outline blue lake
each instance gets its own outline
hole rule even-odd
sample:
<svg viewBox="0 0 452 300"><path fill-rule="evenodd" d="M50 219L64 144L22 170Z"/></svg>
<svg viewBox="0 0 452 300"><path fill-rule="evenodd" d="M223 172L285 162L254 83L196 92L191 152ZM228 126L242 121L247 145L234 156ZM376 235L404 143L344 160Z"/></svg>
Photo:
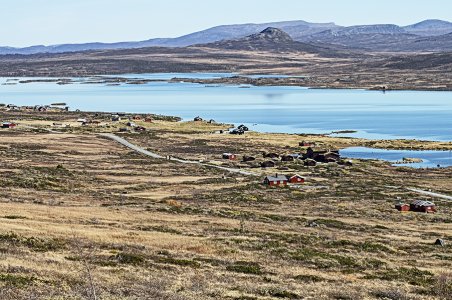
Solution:
<svg viewBox="0 0 452 300"><path fill-rule="evenodd" d="M418 168L435 168L439 165L442 167L447 167L452 166L452 151L423 151L401 150L390 150L361 147L352 147L340 151L341 156L349 158L370 159L385 160L394 163L402 161L405 158L418 158L424 161L420 163L396 164L398 166L406 166Z"/></svg>
<svg viewBox="0 0 452 300"><path fill-rule="evenodd" d="M380 139L411 138L418 139L448 141L452 141L452 92L412 92L408 91L386 92L355 90L323 90L294 87L273 87L215 86L207 87L203 85L186 83L151 82L143 85L122 84L118 86L109 86L105 84L80 84L58 85L54 83L34 83L11 85L0 85L0 103L11 103L19 105L49 104L56 102L65 102L73 109L97 111L151 113L179 116L187 120L197 116L222 122L238 124L245 123L253 130L269 132L304 133L324 133L343 130L355 130L359 132L344 136ZM214 78L229 76L234 74L129 74L120 77L166 80L175 77ZM6 83L8 78L0 78L0 84Z"/></svg>

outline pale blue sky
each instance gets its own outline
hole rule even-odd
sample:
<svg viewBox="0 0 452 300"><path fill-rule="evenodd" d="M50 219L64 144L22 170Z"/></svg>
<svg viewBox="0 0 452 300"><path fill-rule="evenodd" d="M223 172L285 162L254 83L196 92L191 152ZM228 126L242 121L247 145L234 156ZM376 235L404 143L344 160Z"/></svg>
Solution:
<svg viewBox="0 0 452 300"><path fill-rule="evenodd" d="M392 23L406 25L426 19L443 19L452 22L452 0L223 0L219 1L215 0L0 0L0 46L24 46L40 44L78 43L95 41L108 42L142 40L158 37L174 37L222 24L249 23L256 23L289 20L304 20L312 22L335 22L341 25L384 23Z"/></svg>

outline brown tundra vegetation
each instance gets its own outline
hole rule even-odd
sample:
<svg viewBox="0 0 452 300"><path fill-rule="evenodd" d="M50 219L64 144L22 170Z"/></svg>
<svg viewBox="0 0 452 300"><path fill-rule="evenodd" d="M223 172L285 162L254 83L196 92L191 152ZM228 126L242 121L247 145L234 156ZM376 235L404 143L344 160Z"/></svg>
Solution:
<svg viewBox="0 0 452 300"><path fill-rule="evenodd" d="M153 122L133 121L147 131L118 133L127 121L114 122L89 113L26 113L0 112L0 118L18 122L17 129L0 129L0 257L0 299L228 299L232 300L277 299L452 299L452 202L415 193L406 188L417 188L452 195L452 169L416 169L391 166L386 162L354 160L352 165L322 164L308 168L298 160L287 162L276 161L276 168L264 170L255 166L264 160L262 153L292 154L306 150L298 144L304 140L315 142L318 148L337 149L349 146L382 146L402 148L452 149L451 143L421 143L414 141L374 141L317 136L247 133L242 136L216 133L229 126L202 122L177 122L170 118L152 116ZM145 156L97 133L112 132L134 144L163 156L171 156L194 161L203 160L207 165L188 164ZM402 213L393 208L395 201L410 201L418 199L434 201L438 210L437 214ZM275 174L299 174L307 180L299 187L270 188L261 184L264 175ZM243 175L212 167L212 165L247 170L256 175ZM100 122L83 126L74 122L79 118L98 118ZM238 154L239 158L233 161L223 160L221 155L228 152ZM54 121L72 125L64 128L52 128ZM243 155L256 157L256 161L242 162ZM445 246L434 245L437 239L444 239Z"/></svg>

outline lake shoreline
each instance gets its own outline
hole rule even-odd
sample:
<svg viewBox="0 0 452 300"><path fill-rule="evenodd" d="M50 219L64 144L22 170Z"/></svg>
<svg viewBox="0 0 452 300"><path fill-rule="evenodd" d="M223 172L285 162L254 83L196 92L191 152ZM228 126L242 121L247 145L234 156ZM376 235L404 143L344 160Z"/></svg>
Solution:
<svg viewBox="0 0 452 300"><path fill-rule="evenodd" d="M40 76L15 77L18 78L28 78L24 81L12 82L4 83L3 85L25 84L32 83L52 83L64 85L81 83L84 84L133 84L138 85L156 82L178 83L182 82L187 83L193 83L203 85L228 85L233 86L238 85L243 86L247 85L257 87L263 86L272 87L300 87L309 89L332 90L358 90L388 92L395 91L404 91L447 92L452 91L452 86L438 86L410 85L406 86L399 84L384 83L378 84L365 84L357 82L343 82L339 81L329 82L324 79L318 80L312 80L313 76L285 75L280 75L284 77L278 77L278 75L262 73L264 74L239 74L227 77L207 79L199 78L180 78L176 77L169 79L156 79L130 78L122 77L128 74L100 74L84 75L76 77L56 76L50 75L45 77L49 79L28 79L31 78L44 78ZM159 74L161 73L138 73L135 75ZM87 79L87 81L81 82L73 79L75 79ZM89 79L98 79L90 82ZM195 71L191 74L198 74Z"/></svg>
<svg viewBox="0 0 452 300"><path fill-rule="evenodd" d="M5 104L30 105L49 102L65 102L72 108L93 112L102 111L136 113L153 113L178 116L183 120L192 120L197 116L223 123L245 124L252 130L265 133L317 134L377 140L413 140L439 142L452 142L452 131L449 125L449 117L452 110L449 100L450 92L435 93L415 91L376 91L341 89L320 89L283 85L288 80L305 80L300 77L294 78L283 75L252 75L253 77L237 76L233 73L195 73L189 74L159 73L157 74L126 74L119 77L113 75L78 78L0 78L0 83L7 84L0 87L0 97ZM260 84L256 86L235 84L227 84L231 80L243 80ZM202 85L198 81L222 81L227 82L213 85ZM273 82L280 82L281 86L266 86ZM188 78L181 82L179 78Z"/></svg>
<svg viewBox="0 0 452 300"><path fill-rule="evenodd" d="M353 130L339 130L317 134L315 133L293 133L252 131L246 133L267 138L278 137L295 137L301 140L313 141L327 144L334 149L341 149L358 146L384 150L419 151L452 151L452 141L437 141L414 139L373 139L353 137L342 137L335 134L338 132L349 132ZM108 120L113 116L119 114L124 115L126 119L128 118L132 119L137 116L143 117L148 116L160 122L178 123L184 125L191 126L196 131L198 127L202 128L211 122L203 121L197 122L190 120L185 120L178 116L171 116L162 114L123 112L87 111L74 110L65 112L51 111L46 112L22 111L8 111L0 105L0 121L18 121L20 124L20 119L34 119L36 118L41 120L70 119L86 118L91 119L101 119ZM216 122L212 119L211 127L223 130L226 135L232 127L239 125L237 124L225 122Z"/></svg>

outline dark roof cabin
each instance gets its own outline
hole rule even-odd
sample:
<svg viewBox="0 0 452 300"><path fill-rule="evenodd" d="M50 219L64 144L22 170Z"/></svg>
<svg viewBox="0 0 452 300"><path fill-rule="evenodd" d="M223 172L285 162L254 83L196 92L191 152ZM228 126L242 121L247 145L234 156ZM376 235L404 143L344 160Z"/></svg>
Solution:
<svg viewBox="0 0 452 300"><path fill-rule="evenodd" d="M261 167L264 168L272 168L276 166L275 162L271 161L268 161L261 163Z"/></svg>
<svg viewBox="0 0 452 300"><path fill-rule="evenodd" d="M249 156L244 156L242 160L244 162L248 162L255 161L256 159L255 157Z"/></svg>
<svg viewBox="0 0 452 300"><path fill-rule="evenodd" d="M318 150L314 150L310 147L309 147L305 156L307 158L312 159L318 162L334 162L338 160L340 158L339 151Z"/></svg>
<svg viewBox="0 0 452 300"><path fill-rule="evenodd" d="M136 126L138 127L134 127L134 130L137 132L142 132L146 131L146 128L142 126Z"/></svg>
<svg viewBox="0 0 452 300"><path fill-rule="evenodd" d="M245 131L238 129L232 129L234 130L230 131L230 134L237 135L241 135L245 134Z"/></svg>
<svg viewBox="0 0 452 300"><path fill-rule="evenodd" d="M340 155L338 153L334 152L328 152L326 153L318 156L319 161L327 163L332 162L336 162L340 159Z"/></svg>
<svg viewBox="0 0 452 300"><path fill-rule="evenodd" d="M304 165L307 166L316 166L317 164L317 162L315 160L311 159L307 159L304 161Z"/></svg>
<svg viewBox="0 0 452 300"><path fill-rule="evenodd" d="M194 118L194 121L197 122L203 121L204 120L200 117L198 116Z"/></svg>
<svg viewBox="0 0 452 300"><path fill-rule="evenodd" d="M265 185L272 186L286 186L288 183L288 178L284 175L280 175L276 174L275 176L266 176L263 182Z"/></svg>
<svg viewBox="0 0 452 300"><path fill-rule="evenodd" d="M416 212L431 213L435 213L436 211L436 206L433 202L420 200L416 200L410 204L410 210Z"/></svg>
<svg viewBox="0 0 452 300"><path fill-rule="evenodd" d="M281 161L288 162L292 162L296 159L293 156L289 155L284 155L281 157Z"/></svg>
<svg viewBox="0 0 452 300"><path fill-rule="evenodd" d="M263 157L266 158L276 159L280 157L278 154L274 153L263 153Z"/></svg>
<svg viewBox="0 0 452 300"><path fill-rule="evenodd" d="M242 124L243 125L238 126L238 129L241 130L245 131L249 131L249 128L246 126Z"/></svg>

